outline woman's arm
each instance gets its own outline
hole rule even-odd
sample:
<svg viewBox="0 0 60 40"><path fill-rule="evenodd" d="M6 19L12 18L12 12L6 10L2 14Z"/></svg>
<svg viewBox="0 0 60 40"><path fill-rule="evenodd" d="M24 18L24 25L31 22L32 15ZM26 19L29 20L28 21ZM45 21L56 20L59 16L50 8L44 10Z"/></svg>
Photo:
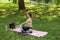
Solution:
<svg viewBox="0 0 60 40"><path fill-rule="evenodd" d="M24 24L28 23L29 19L26 19L28 20L20 24Z"/></svg>
<svg viewBox="0 0 60 40"><path fill-rule="evenodd" d="M26 23L24 22L22 23L20 24L22 25Z"/></svg>
<svg viewBox="0 0 60 40"><path fill-rule="evenodd" d="M25 24L29 21L28 20L22 23L20 24Z"/></svg>

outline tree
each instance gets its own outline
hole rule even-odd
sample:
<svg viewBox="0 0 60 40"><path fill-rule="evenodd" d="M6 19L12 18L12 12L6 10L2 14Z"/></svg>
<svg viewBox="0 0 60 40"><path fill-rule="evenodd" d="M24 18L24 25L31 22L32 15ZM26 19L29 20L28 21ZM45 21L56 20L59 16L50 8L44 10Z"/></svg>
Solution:
<svg viewBox="0 0 60 40"><path fill-rule="evenodd" d="M24 0L18 0L18 9L21 10L25 10L25 7Z"/></svg>

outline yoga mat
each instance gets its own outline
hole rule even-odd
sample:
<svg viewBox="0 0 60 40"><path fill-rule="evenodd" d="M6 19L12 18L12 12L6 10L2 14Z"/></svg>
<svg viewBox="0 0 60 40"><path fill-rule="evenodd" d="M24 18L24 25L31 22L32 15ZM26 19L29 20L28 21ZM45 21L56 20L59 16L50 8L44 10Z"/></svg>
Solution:
<svg viewBox="0 0 60 40"><path fill-rule="evenodd" d="M47 32L35 30L32 30L32 33L27 33L27 34L38 37L43 37L49 33ZM20 32L21 32L21 31L20 27L16 27L16 28L11 31Z"/></svg>

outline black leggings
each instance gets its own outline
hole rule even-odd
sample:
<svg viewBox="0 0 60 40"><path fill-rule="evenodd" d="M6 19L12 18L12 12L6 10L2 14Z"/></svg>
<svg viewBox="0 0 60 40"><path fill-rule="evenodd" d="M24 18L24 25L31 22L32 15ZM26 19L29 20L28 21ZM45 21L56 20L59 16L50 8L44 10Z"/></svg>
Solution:
<svg viewBox="0 0 60 40"><path fill-rule="evenodd" d="M32 27L22 27L24 31L26 31L30 29L32 29Z"/></svg>

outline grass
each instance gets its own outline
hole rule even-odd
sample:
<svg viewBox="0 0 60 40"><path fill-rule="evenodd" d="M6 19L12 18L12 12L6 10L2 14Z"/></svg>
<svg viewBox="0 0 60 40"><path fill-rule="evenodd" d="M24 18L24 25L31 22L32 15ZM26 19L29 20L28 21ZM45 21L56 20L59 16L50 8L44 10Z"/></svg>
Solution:
<svg viewBox="0 0 60 40"><path fill-rule="evenodd" d="M21 20L23 23L24 19L19 19L16 17L16 15L18 15L17 13L15 16L12 15L12 16L10 16L8 18L5 19L2 19L0 20L0 40L60 40L59 36L60 37L60 24L59 21L58 21L59 19L56 19L56 20L50 22L44 22L45 21L35 20L35 17L33 21L33 29L35 29L35 30L46 31L48 32L48 35L46 35L45 37L40 37L38 38L38 37L34 37L34 36L27 35L27 36L22 36L22 35L15 32L12 32L12 31L7 31L5 30L5 25L8 25L10 23L14 22L17 25L21 23ZM16 18L15 17L16 17ZM23 21L22 20L23 20ZM57 21L56 21L57 20Z"/></svg>
<svg viewBox="0 0 60 40"><path fill-rule="evenodd" d="M40 37L38 38L38 37L35 37L30 35L22 36L23 35L15 32L9 31L8 30L6 31L5 27L6 25L9 26L10 23L15 23L15 25L18 25L21 24L22 22L26 21L27 18L26 13L22 11L16 11L17 6L15 7L14 6L8 6L6 7L6 6L5 7L0 7L1 10L0 10L0 40L60 40L60 16L58 16L58 14L54 14L55 12L50 12L50 11L53 11L53 10L49 10L49 8L50 6L48 7L48 9L45 9L45 6L44 5L39 6L39 7L35 6L31 8L32 11L33 11L33 29L35 29L35 30L46 31L48 32L48 35L45 36L44 37ZM56 18L53 18L51 17L52 15L57 15L57 17ZM52 15L49 15L49 11L50 13L53 13ZM54 9L56 11L56 9L55 8L57 8L56 6ZM6 11L2 11L2 9ZM59 12L59 10L58 10L59 8L57 10ZM52 20L49 19L52 18ZM41 12L41 14L39 14ZM47 10L48 10L48 13ZM49 16L47 17L47 16ZM11 8L12 7L12 8ZM53 7L52 7L53 8ZM29 8L30 9L30 8ZM41 11L40 11L41 10ZM46 13L45 13L46 12ZM45 13L45 14L44 13Z"/></svg>

